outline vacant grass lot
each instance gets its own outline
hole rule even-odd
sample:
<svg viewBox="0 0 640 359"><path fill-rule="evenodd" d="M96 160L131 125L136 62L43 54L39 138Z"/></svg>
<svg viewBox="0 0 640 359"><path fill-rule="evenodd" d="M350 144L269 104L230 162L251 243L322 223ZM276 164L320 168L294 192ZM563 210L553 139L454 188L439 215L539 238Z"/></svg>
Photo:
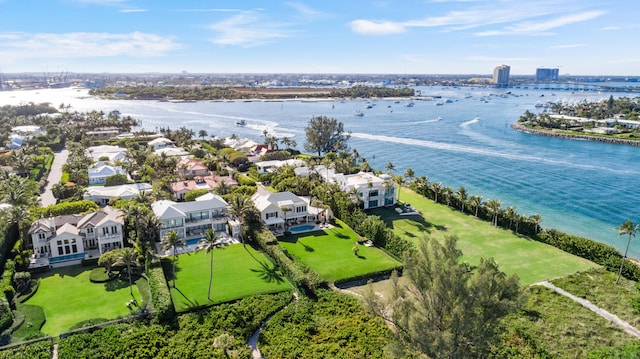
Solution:
<svg viewBox="0 0 640 359"><path fill-rule="evenodd" d="M215 303L225 302L251 295L275 293L293 289L280 273L274 270L274 266L266 257L249 246L236 244L215 249L208 254L204 251L179 255L176 264L176 288L171 288L171 293L176 311L184 311L190 308ZM173 256L162 262L169 285L173 284L172 265ZM209 281L210 256L213 252L213 280L211 288L212 303L207 298Z"/></svg>
<svg viewBox="0 0 640 359"><path fill-rule="evenodd" d="M399 267L402 264L380 249L356 244L357 234L340 221L337 221L337 225L329 229L287 236L283 238L279 238L279 242L289 253L298 257L324 279L331 281L350 278L361 275ZM359 249L357 257L352 249L355 245Z"/></svg>
<svg viewBox="0 0 640 359"><path fill-rule="evenodd" d="M90 268L79 266L71 266L51 270L33 277L41 281L37 293L24 304L42 306L47 320L41 330L45 334L54 336L68 330L75 324L87 320L97 318L111 319L130 314L126 304L131 298L127 281L114 280L106 283L92 283L89 279ZM141 296L134 283L133 292L138 302L142 302Z"/></svg>
<svg viewBox="0 0 640 359"><path fill-rule="evenodd" d="M403 187L400 196L401 200L410 204L421 212L423 216L401 216L390 209L378 210L373 213L381 216L395 233L409 240L417 245L425 238L443 239L446 235L454 235L458 237L458 248L463 252L465 260L473 264L478 263L480 258L494 258L502 271L508 274L518 274L521 284L526 285L543 280L559 277L596 267L594 263L547 245L516 235L511 231L493 227L490 223L476 219L470 214L464 214L441 204L437 204Z"/></svg>

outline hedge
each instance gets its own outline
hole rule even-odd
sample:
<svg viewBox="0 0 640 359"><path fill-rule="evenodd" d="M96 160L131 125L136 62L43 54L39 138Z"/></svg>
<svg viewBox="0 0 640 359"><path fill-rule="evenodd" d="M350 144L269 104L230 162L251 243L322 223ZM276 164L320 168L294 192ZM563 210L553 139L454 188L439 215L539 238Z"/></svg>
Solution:
<svg viewBox="0 0 640 359"><path fill-rule="evenodd" d="M160 323L167 323L171 321L175 314L174 307L162 267L160 262L158 261L149 266L147 273L149 282L149 287L151 294L151 301L156 312L155 322Z"/></svg>

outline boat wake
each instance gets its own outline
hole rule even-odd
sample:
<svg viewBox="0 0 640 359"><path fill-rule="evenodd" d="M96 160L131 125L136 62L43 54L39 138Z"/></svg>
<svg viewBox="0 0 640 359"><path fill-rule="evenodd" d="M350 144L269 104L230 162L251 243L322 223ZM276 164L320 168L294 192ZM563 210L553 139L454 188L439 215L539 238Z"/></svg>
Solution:
<svg viewBox="0 0 640 359"><path fill-rule="evenodd" d="M480 121L479 117L475 117L474 119L461 123L459 126L466 129L472 124L478 123Z"/></svg>
<svg viewBox="0 0 640 359"><path fill-rule="evenodd" d="M431 141L371 134L363 133L353 133L350 135L354 138L410 145L446 151L473 154L481 156L505 158L511 160L524 161L536 163L544 163L561 167L581 168L586 170L603 171L620 174L635 174L640 175L640 171L628 170L619 170L608 167L597 166L580 164L566 161L510 152L500 152L500 151L477 147Z"/></svg>

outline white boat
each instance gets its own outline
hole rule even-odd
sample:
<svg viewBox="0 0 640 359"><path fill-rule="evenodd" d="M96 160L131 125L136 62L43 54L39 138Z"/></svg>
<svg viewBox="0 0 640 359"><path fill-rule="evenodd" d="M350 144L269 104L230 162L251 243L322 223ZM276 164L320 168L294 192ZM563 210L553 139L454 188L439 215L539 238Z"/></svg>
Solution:
<svg viewBox="0 0 640 359"><path fill-rule="evenodd" d="M235 124L238 126L244 126L246 125L246 121L244 120L238 120L240 121L236 121Z"/></svg>
<svg viewBox="0 0 640 359"><path fill-rule="evenodd" d="M414 102L410 102L406 104L405 107L414 107L415 103Z"/></svg>
<svg viewBox="0 0 640 359"><path fill-rule="evenodd" d="M357 116L361 117L364 116L364 113L360 111L354 111L354 115Z"/></svg>
<svg viewBox="0 0 640 359"><path fill-rule="evenodd" d="M433 105L438 106L443 106L444 104L444 102L437 102Z"/></svg>

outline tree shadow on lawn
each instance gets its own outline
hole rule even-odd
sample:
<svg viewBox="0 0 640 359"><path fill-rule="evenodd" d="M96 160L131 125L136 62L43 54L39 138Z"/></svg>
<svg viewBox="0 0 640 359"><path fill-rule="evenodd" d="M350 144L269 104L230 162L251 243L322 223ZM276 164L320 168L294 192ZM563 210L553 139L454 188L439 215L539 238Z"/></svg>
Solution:
<svg viewBox="0 0 640 359"><path fill-rule="evenodd" d="M176 291L181 295L183 299L182 304L187 308L195 308L203 306L196 300L192 300L189 298L176 286L177 287L170 288Z"/></svg>
<svg viewBox="0 0 640 359"><path fill-rule="evenodd" d="M171 281L178 278L177 273L181 271L181 269L179 263L179 258L176 262L175 268L175 272L174 273L173 263L173 259L171 258L169 259L165 258L161 260L161 263L165 277L167 281Z"/></svg>
<svg viewBox="0 0 640 359"><path fill-rule="evenodd" d="M94 267L88 267L80 265L72 265L74 266L69 266L50 269L45 272L39 273L34 275L34 279L37 278L43 279L49 277L55 276L57 275L63 278L66 276L72 277L76 277L84 272L92 269Z"/></svg>
<svg viewBox="0 0 640 359"><path fill-rule="evenodd" d="M415 227L415 231L421 233L417 235L412 231L402 231L405 236L414 238L426 234L430 234L433 228L440 230L442 228L446 228L443 226L439 226L427 221L422 215L406 216L401 216L392 209L390 208L386 208L382 209L376 209L371 211L371 214L378 215L386 224L390 228L395 228L394 221L405 220Z"/></svg>
<svg viewBox="0 0 640 359"><path fill-rule="evenodd" d="M271 266L265 261L259 259L254 256L245 246L244 248L251 257L260 265L261 269L250 269L253 273L258 273L260 278L266 282L269 283L275 282L280 283L284 282L282 275L278 272L275 265Z"/></svg>

